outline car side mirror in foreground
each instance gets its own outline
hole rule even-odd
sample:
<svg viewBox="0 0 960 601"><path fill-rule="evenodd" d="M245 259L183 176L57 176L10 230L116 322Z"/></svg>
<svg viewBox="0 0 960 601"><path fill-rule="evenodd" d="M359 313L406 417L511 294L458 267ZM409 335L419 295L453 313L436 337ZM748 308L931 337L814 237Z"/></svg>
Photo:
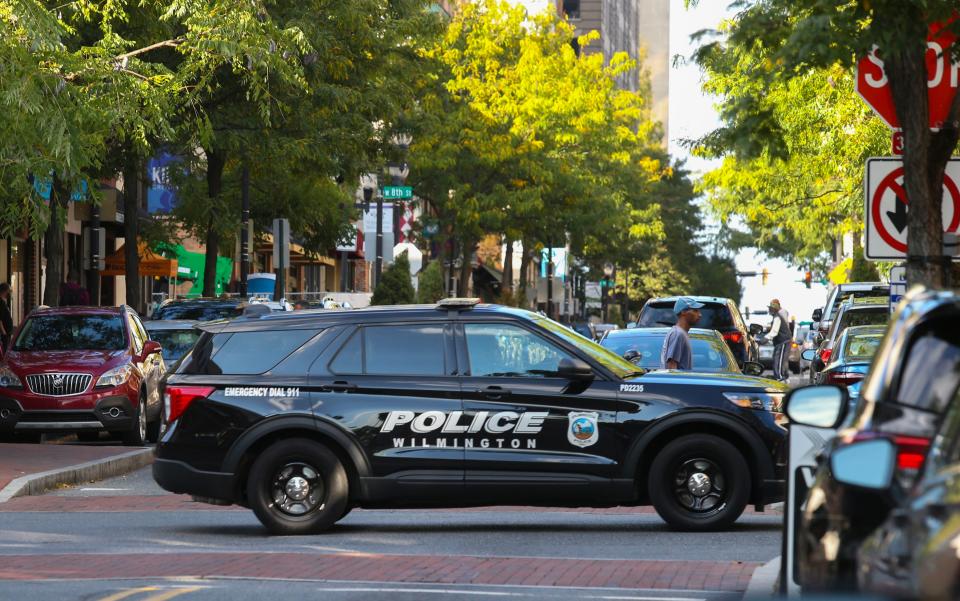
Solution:
<svg viewBox="0 0 960 601"><path fill-rule="evenodd" d="M846 390L835 386L812 386L793 390L786 397L786 413L791 423L820 428L836 428L842 421L845 416L847 408L848 395Z"/></svg>
<svg viewBox="0 0 960 601"><path fill-rule="evenodd" d="M832 474L837 481L847 485L874 490L883 490L889 488L892 483L897 454L896 448L890 440L879 438L851 444L837 449L831 453L830 460Z"/></svg>
<svg viewBox="0 0 960 601"><path fill-rule="evenodd" d="M817 355L817 349L807 349L801 352L801 358L805 361L812 361L816 359Z"/></svg>
<svg viewBox="0 0 960 601"><path fill-rule="evenodd" d="M750 324L749 329L750 335L757 336L763 333L763 326L758 324Z"/></svg>
<svg viewBox="0 0 960 601"><path fill-rule="evenodd" d="M759 376L763 374L764 369L761 363L749 361L744 363L742 370L744 374L754 376Z"/></svg>
<svg viewBox="0 0 960 601"><path fill-rule="evenodd" d="M559 377L574 381L579 381L590 380L594 378L594 373L591 367L585 362L579 359L573 359L563 358L558 365L558 373Z"/></svg>

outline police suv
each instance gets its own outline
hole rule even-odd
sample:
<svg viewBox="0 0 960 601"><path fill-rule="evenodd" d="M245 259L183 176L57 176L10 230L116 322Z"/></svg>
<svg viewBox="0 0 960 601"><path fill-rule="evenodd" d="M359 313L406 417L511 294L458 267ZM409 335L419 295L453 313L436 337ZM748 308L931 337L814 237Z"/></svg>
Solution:
<svg viewBox="0 0 960 601"><path fill-rule="evenodd" d="M248 506L271 532L278 534L318 533L329 528L353 508L458 507L502 504L579 507L653 504L661 517L675 528L689 530L719 529L734 523L748 503L761 507L783 499L786 433L779 407L786 387L773 381L734 373L645 371L554 321L530 312L462 299L447 299L434 306L379 307L353 311L309 311L245 316L232 321L206 323L194 349L169 374L164 388L166 429L156 449L153 476L166 491L192 494L198 501Z"/></svg>

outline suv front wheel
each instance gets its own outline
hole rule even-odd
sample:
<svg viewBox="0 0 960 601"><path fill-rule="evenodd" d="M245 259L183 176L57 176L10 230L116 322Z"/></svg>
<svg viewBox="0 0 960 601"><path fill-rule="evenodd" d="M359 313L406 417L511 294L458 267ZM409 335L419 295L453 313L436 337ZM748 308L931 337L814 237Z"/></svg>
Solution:
<svg viewBox="0 0 960 601"><path fill-rule="evenodd" d="M269 447L256 459L251 468L247 484L247 494L249 505L263 525L274 535L295 535L314 534L327 530L348 511L348 478L337 456L322 444L306 439L292 439L276 443Z"/></svg>
<svg viewBox="0 0 960 601"><path fill-rule="evenodd" d="M748 503L751 482L749 468L746 461L737 448L722 438L703 434L695 434L680 437L666 445L654 458L649 474L648 485L649 495L658 514L675 529L690 531L717 530L727 528L739 518Z"/></svg>

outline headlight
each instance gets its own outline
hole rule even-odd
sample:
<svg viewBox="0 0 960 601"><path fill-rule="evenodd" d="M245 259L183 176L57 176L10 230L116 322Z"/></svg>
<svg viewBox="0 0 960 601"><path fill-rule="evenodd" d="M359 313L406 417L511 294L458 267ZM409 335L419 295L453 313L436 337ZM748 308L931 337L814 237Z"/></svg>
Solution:
<svg viewBox="0 0 960 601"><path fill-rule="evenodd" d="M22 383L16 374L6 365L2 365L0 368L0 387L5 388L22 388Z"/></svg>
<svg viewBox="0 0 960 601"><path fill-rule="evenodd" d="M128 364L124 364L108 371L101 375L97 382L96 387L114 387L122 385L128 380L132 373L132 367Z"/></svg>
<svg viewBox="0 0 960 601"><path fill-rule="evenodd" d="M728 392L723 393L727 400L736 405L743 408L768 411L779 413L782 409L783 393L749 392Z"/></svg>

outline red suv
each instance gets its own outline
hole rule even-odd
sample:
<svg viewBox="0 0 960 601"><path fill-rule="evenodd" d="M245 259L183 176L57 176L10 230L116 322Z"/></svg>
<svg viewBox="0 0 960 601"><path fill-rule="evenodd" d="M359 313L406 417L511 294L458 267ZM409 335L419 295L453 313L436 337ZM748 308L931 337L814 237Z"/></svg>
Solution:
<svg viewBox="0 0 960 601"><path fill-rule="evenodd" d="M158 393L159 383L164 371L160 344L150 340L136 312L128 307L99 308L93 307L42 308L33 311L14 334L11 347L0 363L0 436L16 434L17 438L38 441L43 432L76 432L81 439L96 438L102 430L121 437L126 444L139 445L148 440L155 441L159 435L162 418L162 401Z"/></svg>

